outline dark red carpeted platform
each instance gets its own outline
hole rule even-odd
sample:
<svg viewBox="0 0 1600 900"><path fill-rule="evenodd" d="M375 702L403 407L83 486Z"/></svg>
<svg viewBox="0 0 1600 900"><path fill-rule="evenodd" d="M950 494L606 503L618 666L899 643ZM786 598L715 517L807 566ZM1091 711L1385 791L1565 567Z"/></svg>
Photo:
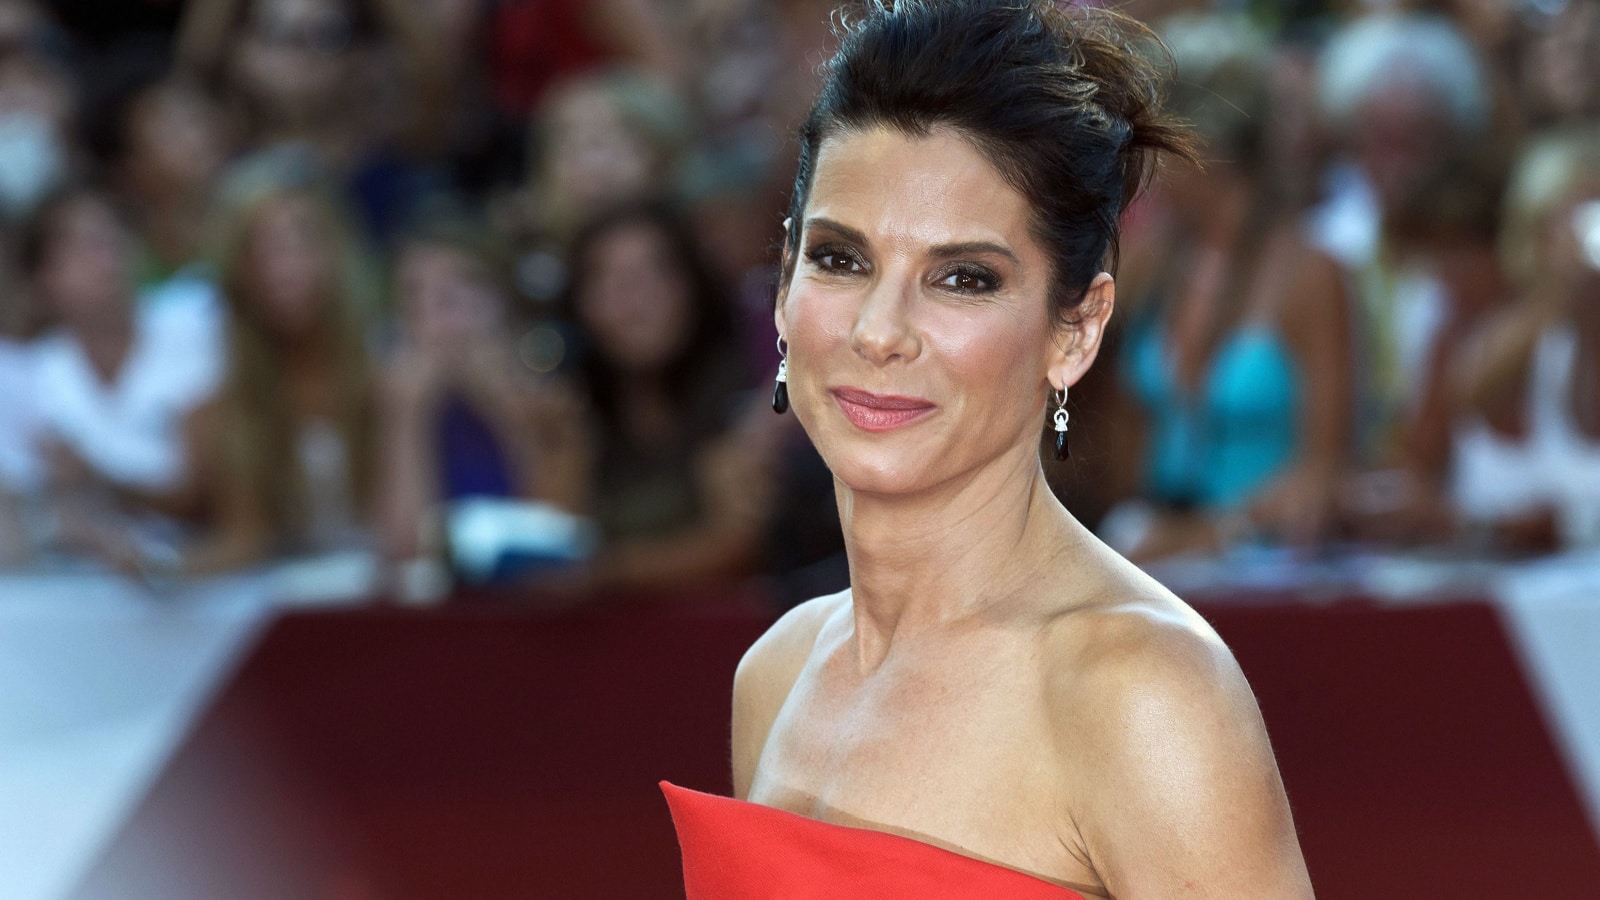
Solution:
<svg viewBox="0 0 1600 900"><path fill-rule="evenodd" d="M1229 643L1254 687L1273 740L1319 899L1511 897L1582 900L1600 897L1600 852L1575 791L1491 605L1466 602L1402 610L1350 602L1329 608L1212 606L1203 610Z"/></svg>
<svg viewBox="0 0 1600 900"><path fill-rule="evenodd" d="M206 714L76 894L121 900L205 898L631 898L681 898L676 846L657 780L726 793L728 703L733 666L768 621L746 597L692 609L664 606L555 618L502 607L417 613L377 610L289 615L272 629ZM1357 603L1325 608L1290 605L1206 608L1254 682L1274 739L1321 899L1510 896L1555 900L1600 897L1600 854L1491 609L1479 603L1394 611Z"/></svg>

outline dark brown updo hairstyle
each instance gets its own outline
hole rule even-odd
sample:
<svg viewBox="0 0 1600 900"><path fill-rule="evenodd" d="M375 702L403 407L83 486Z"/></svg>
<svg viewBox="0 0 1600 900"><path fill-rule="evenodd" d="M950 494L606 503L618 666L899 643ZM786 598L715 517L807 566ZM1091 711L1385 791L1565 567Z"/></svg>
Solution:
<svg viewBox="0 0 1600 900"><path fill-rule="evenodd" d="M801 226L822 141L841 133L888 126L914 138L928 135L937 125L952 128L974 144L1007 181L1028 199L1035 214L1033 236L1058 266L1051 279L1050 301L1057 316L1069 324L1095 275L1116 265L1119 215L1150 180L1161 152L1194 159L1189 132L1160 108L1165 77L1148 59L1160 43L1147 28L1120 14L1093 8L1059 6L1052 0L870 0L860 13L839 15L840 48L825 68L825 84L799 132L799 163L791 201L785 282L798 255Z"/></svg>

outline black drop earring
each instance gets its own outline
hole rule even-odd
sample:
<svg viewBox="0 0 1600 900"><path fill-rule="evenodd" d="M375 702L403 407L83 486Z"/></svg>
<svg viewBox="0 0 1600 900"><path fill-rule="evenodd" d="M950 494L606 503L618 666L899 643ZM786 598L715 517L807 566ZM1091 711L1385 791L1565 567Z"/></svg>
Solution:
<svg viewBox="0 0 1600 900"><path fill-rule="evenodd" d="M1056 460L1066 460L1070 458L1067 433L1068 429L1069 414L1065 407L1068 392L1064 388L1059 391L1058 407L1053 416L1053 425L1055 433L1055 446L1054 455Z"/></svg>
<svg viewBox="0 0 1600 900"><path fill-rule="evenodd" d="M783 345L783 339L780 335L778 339L778 349L782 357L777 371L772 402L772 407L775 413L782 414L789 410L789 401L787 387L787 360Z"/></svg>

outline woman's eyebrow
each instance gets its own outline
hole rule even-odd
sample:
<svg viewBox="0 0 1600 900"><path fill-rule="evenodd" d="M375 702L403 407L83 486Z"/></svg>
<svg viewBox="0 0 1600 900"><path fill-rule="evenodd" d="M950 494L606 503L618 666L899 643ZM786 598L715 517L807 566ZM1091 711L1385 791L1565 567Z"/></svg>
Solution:
<svg viewBox="0 0 1600 900"><path fill-rule="evenodd" d="M1013 262L1020 264L1018 257L1007 246L987 241L966 241L938 245L930 249L929 254L937 259L946 259L961 256L992 254L1003 256Z"/></svg>
<svg viewBox="0 0 1600 900"><path fill-rule="evenodd" d="M864 233L859 230L825 217L812 217L805 220L805 229L808 231L819 228L831 231L847 241L866 247L869 243Z"/></svg>

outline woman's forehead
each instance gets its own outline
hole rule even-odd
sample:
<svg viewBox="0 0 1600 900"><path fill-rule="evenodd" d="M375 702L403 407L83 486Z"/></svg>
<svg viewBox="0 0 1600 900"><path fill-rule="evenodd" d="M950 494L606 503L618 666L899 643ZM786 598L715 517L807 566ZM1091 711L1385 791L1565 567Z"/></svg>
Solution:
<svg viewBox="0 0 1600 900"><path fill-rule="evenodd" d="M949 128L937 128L924 136L910 136L888 127L846 132L827 138L821 145L805 214L807 224L823 218L862 233L870 242L889 241L913 247L978 242L996 243L1011 247L1020 258L1037 252L1030 235L1031 208L1025 197L1010 184L973 144Z"/></svg>

